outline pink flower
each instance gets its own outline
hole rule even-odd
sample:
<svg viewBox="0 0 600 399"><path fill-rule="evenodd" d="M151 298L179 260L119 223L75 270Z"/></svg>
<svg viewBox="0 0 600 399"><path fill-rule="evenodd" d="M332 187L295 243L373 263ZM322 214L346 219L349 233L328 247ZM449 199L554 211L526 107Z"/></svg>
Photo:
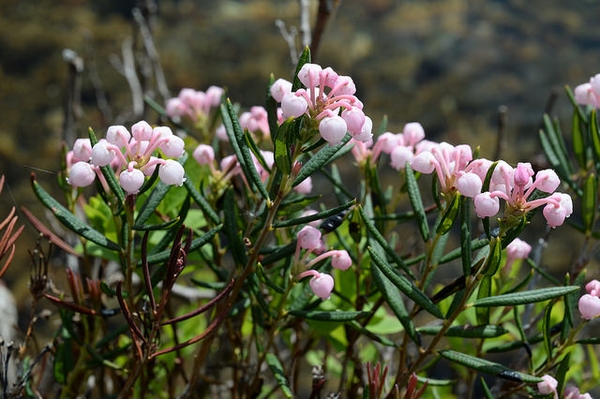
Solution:
<svg viewBox="0 0 600 399"><path fill-rule="evenodd" d="M145 177L143 173L139 169L135 169L132 164L127 169L122 171L119 176L119 180L120 184L123 188L128 194L136 194L144 183ZM131 163L134 164L134 162Z"/></svg>
<svg viewBox="0 0 600 399"><path fill-rule="evenodd" d="M333 268L338 269L343 271L348 269L352 264L352 260L350 256L347 251L343 250L332 251L331 260L331 264Z"/></svg>
<svg viewBox="0 0 600 399"><path fill-rule="evenodd" d="M544 381L539 382L537 386L540 393L545 395L553 393L555 399L558 399L558 395L557 390L558 383L557 380L552 377L548 375L545 375L541 377Z"/></svg>
<svg viewBox="0 0 600 399"><path fill-rule="evenodd" d="M599 281L595 279L586 284L585 288L588 294L600 297L600 281Z"/></svg>
<svg viewBox="0 0 600 399"><path fill-rule="evenodd" d="M89 138L85 139L81 138L76 140L73 146L73 158L72 162L82 161L84 162L88 162L92 155L92 149L91 142Z"/></svg>
<svg viewBox="0 0 600 399"><path fill-rule="evenodd" d="M506 258L506 263L505 267L508 269L511 267L515 260L520 259L526 259L533 248L527 243L519 238L515 238L511 243L507 245L506 250L507 257Z"/></svg>
<svg viewBox="0 0 600 399"><path fill-rule="evenodd" d="M598 296L594 296L589 294L584 294L579 300L578 304L578 308L580 312L583 319L590 320L596 317L600 316L600 299Z"/></svg>
<svg viewBox="0 0 600 399"><path fill-rule="evenodd" d="M579 85L574 89L574 93L575 99L578 104L585 105L589 105L596 108L600 108L600 73L590 78L589 82Z"/></svg>
<svg viewBox="0 0 600 399"><path fill-rule="evenodd" d="M335 115L330 117L326 117L322 119L319 125L319 129L323 138L331 144L333 145L336 144L342 140L346 133L347 129L346 123L342 117Z"/></svg>
<svg viewBox="0 0 600 399"><path fill-rule="evenodd" d="M571 386L569 386L565 388L564 393L564 398L567 399L592 399L591 395L589 393L581 394L578 388Z"/></svg>
<svg viewBox="0 0 600 399"><path fill-rule="evenodd" d="M159 177L165 184L172 185L181 186L185 180L185 171L182 165L178 162L174 160L169 159L164 162L159 168Z"/></svg>
<svg viewBox="0 0 600 399"><path fill-rule="evenodd" d="M297 233L297 238L299 247L304 249L313 250L319 247L321 242L321 238L322 234L318 229L311 226L305 226Z"/></svg>
<svg viewBox="0 0 600 399"><path fill-rule="evenodd" d="M215 157L214 149L210 146L205 144L201 144L193 151L193 158L201 165L211 164L214 161Z"/></svg>
<svg viewBox="0 0 600 399"><path fill-rule="evenodd" d="M94 182L96 175L95 169L92 165L87 162L80 161L71 166L68 179L67 180L70 185L77 187L84 187L88 186Z"/></svg>

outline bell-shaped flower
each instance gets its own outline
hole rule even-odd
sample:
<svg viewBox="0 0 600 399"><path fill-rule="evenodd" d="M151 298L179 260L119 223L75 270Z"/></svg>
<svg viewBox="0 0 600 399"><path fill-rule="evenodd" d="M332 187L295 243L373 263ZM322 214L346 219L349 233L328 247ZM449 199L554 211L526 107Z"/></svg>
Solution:
<svg viewBox="0 0 600 399"><path fill-rule="evenodd" d="M142 171L133 167L134 162L132 162L128 168L122 171L119 175L119 181L122 188L129 194L136 194L144 183L145 177Z"/></svg>
<svg viewBox="0 0 600 399"><path fill-rule="evenodd" d="M69 172L69 176L67 180L70 185L77 187L84 187L88 186L94 182L96 176L95 167L87 162L79 161L72 165Z"/></svg>
<svg viewBox="0 0 600 399"><path fill-rule="evenodd" d="M159 168L159 178L166 184L180 186L184 183L185 179L185 171L182 165L178 162L174 160L168 159Z"/></svg>
<svg viewBox="0 0 600 399"><path fill-rule="evenodd" d="M334 287L334 281L332 276L328 274L324 273L317 273L317 275L313 276L310 281L309 284L314 294L320 298L324 300L329 299Z"/></svg>
<svg viewBox="0 0 600 399"><path fill-rule="evenodd" d="M303 249L313 250L317 248L321 245L321 239L322 233L317 229L311 226L305 226L298 232L297 237L299 247Z"/></svg>
<svg viewBox="0 0 600 399"><path fill-rule="evenodd" d="M193 158L201 165L211 164L215 160L215 155L213 147L205 144L201 144L193 151Z"/></svg>
<svg viewBox="0 0 600 399"><path fill-rule="evenodd" d="M347 127L346 123L342 117L336 115L328 117L324 117L319 124L319 130L321 135L326 141L332 145L339 143L343 138L347 131Z"/></svg>
<svg viewBox="0 0 600 399"><path fill-rule="evenodd" d="M72 151L73 151L73 161L75 162L79 161L88 162L92 155L92 149L91 142L89 138L78 138L74 143Z"/></svg>
<svg viewBox="0 0 600 399"><path fill-rule="evenodd" d="M588 294L584 294L579 300L578 304L578 308L580 312L583 319L590 320L596 317L600 316L600 297Z"/></svg>
<svg viewBox="0 0 600 399"><path fill-rule="evenodd" d="M336 269L342 270L347 270L352 264L352 260L350 256L347 251L343 250L333 250L331 256L331 266Z"/></svg>
<svg viewBox="0 0 600 399"><path fill-rule="evenodd" d="M558 388L558 381L554 378L549 375L542 376L542 381L537 384L538 391L543 395L554 394L554 399L558 399L557 386Z"/></svg>

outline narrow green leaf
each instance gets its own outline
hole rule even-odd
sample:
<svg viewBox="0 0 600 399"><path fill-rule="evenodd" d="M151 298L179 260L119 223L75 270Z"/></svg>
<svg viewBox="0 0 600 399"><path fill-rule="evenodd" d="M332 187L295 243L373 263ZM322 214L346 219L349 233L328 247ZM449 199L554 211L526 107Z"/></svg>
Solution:
<svg viewBox="0 0 600 399"><path fill-rule="evenodd" d="M288 398L293 398L294 396L285 374L284 370L279 360L275 355L271 353L267 353L265 359L268 365L284 395Z"/></svg>
<svg viewBox="0 0 600 399"><path fill-rule="evenodd" d="M208 218L215 224L220 223L219 215L216 213L200 191L195 187L193 182L189 178L185 178L184 185L188 191L192 198Z"/></svg>
<svg viewBox="0 0 600 399"><path fill-rule="evenodd" d="M230 100L224 98L221 107L221 112L224 126L234 152L241 167L243 173L249 184L256 188L266 201L271 202L268 193L254 165L249 148L245 141L244 134L242 130L234 107Z"/></svg>
<svg viewBox="0 0 600 399"><path fill-rule="evenodd" d="M512 306L516 305L540 302L551 299L563 296L580 289L580 286L568 286L564 287L553 287L521 292L506 294L484 298L476 300L472 305L477 307L482 306Z"/></svg>
<svg viewBox="0 0 600 399"><path fill-rule="evenodd" d="M384 250L391 259L395 263L406 273L412 278L414 278L414 276L409 268L407 267L405 263L389 244L387 240L383 237L370 218L368 218L362 206L358 206L359 213L367 229L371 236Z"/></svg>
<svg viewBox="0 0 600 399"><path fill-rule="evenodd" d="M444 213L441 218L436 230L436 235L442 235L448 232L451 228L459 213L461 202L461 195L457 192L450 201L446 203L446 208ZM409 194L410 192L410 185L409 187Z"/></svg>
<svg viewBox="0 0 600 399"><path fill-rule="evenodd" d="M599 165L600 163L600 128L598 123L598 119L597 110L593 109L590 115L590 119L588 129L591 137L592 147L592 151L594 158L596 166L596 171L600 171ZM576 108L580 113L581 111L580 107Z"/></svg>
<svg viewBox="0 0 600 399"><path fill-rule="evenodd" d="M278 228L294 226L309 223L313 221L327 218L338 214L348 209L356 204L356 199L352 199L346 203L331 209L307 216L294 219L278 221L273 223L273 228Z"/></svg>
<svg viewBox="0 0 600 399"><path fill-rule="evenodd" d="M322 169L324 166L333 161L335 154L339 151L350 141L351 137L348 133L339 144L333 145L328 144L323 147L302 166L292 185L294 187L299 184L318 170Z"/></svg>
<svg viewBox="0 0 600 399"><path fill-rule="evenodd" d="M583 122L587 124L588 120L586 115L575 99L574 94L570 87L567 84L565 87L565 91L574 109L578 110L579 116L579 117Z"/></svg>
<svg viewBox="0 0 600 399"><path fill-rule="evenodd" d="M394 347L399 346L391 340L381 335L373 333L359 323L355 321L351 321L347 324L356 331L372 340L381 344L385 346Z"/></svg>
<svg viewBox="0 0 600 399"><path fill-rule="evenodd" d="M471 256L472 251L471 246L471 200L458 195L455 197L460 197L460 215L461 225L460 229L461 245L462 254L461 255L461 260L463 275L468 276L471 272L471 265L472 261Z"/></svg>
<svg viewBox="0 0 600 399"><path fill-rule="evenodd" d="M276 134L278 127L278 120L277 111L278 105L276 100L272 97L271 92L271 87L275 81L275 78L273 74L271 74L269 79L269 83L266 91L266 95L265 108L267 112L268 118L269 129L271 133L271 137L274 148L275 146L275 142Z"/></svg>
<svg viewBox="0 0 600 399"><path fill-rule="evenodd" d="M154 213L156 209L162 201L171 188L172 186L159 181L152 191L140 208L134 224L140 231L141 228Z"/></svg>
<svg viewBox="0 0 600 399"><path fill-rule="evenodd" d="M490 248L488 256L484 264L482 269L482 273L487 276L494 276L498 270L501 262L502 247L502 243L499 237L495 237L490 240Z"/></svg>
<svg viewBox="0 0 600 399"><path fill-rule="evenodd" d="M236 203L233 188L226 191L224 198L224 224L223 231L228 240L228 248L232 254L237 266L242 267L246 264L247 260L246 250L241 236L241 232L237 222L240 220L239 214L239 210Z"/></svg>
<svg viewBox="0 0 600 399"><path fill-rule="evenodd" d="M456 248L445 255L441 257L438 263L443 264L450 262L462 256L463 249L461 243L461 247ZM482 238L480 239L475 239L471 241L470 246L471 250L477 250L482 248L489 244L489 240Z"/></svg>
<svg viewBox="0 0 600 399"><path fill-rule="evenodd" d="M41 187L35 179L35 177L32 173L31 179L31 183L35 194L40 200L54 215L64 226L78 235L102 247L115 251L121 251L121 247L116 243L110 240L104 235L88 225L75 216Z"/></svg>
<svg viewBox="0 0 600 399"><path fill-rule="evenodd" d="M537 383L543 380L541 378L515 371L501 364L482 359L452 350L443 350L438 352L439 355L451 361L477 371L513 381L517 382L532 383Z"/></svg>
<svg viewBox="0 0 600 399"><path fill-rule="evenodd" d="M371 313L364 311L317 311L309 310L311 311L301 310L290 310L289 314L293 316L305 319L321 321L340 322L347 322L359 319L360 318L367 317Z"/></svg>
<svg viewBox="0 0 600 399"><path fill-rule="evenodd" d="M147 224L141 225L139 226L135 225L131 228L134 230L141 231L149 231L166 230L170 228L180 222L181 219L178 215L176 218L163 222L163 223L147 225Z"/></svg>
<svg viewBox="0 0 600 399"><path fill-rule="evenodd" d="M555 375L555 377L558 381L557 392L563 392L565 385L566 379L566 375L570 368L571 367L570 362L570 357L571 353L567 353L560 362L559 366Z"/></svg>
<svg viewBox="0 0 600 399"><path fill-rule="evenodd" d="M410 338L420 347L420 340L410 316L405 307L402 297L400 296L400 292L380 270L378 267L372 267L371 269L374 281L377 287L396 316L404 328Z"/></svg>
<svg viewBox="0 0 600 399"><path fill-rule="evenodd" d="M484 394L486 399L495 399L490 389L487 384L483 378L481 378L481 383Z"/></svg>
<svg viewBox="0 0 600 399"><path fill-rule="evenodd" d="M419 188L413 171L409 164L407 164L405 169L406 179L406 184L410 202L414 212L421 236L424 242L428 242L430 233L425 211Z"/></svg>
<svg viewBox="0 0 600 399"><path fill-rule="evenodd" d="M290 129L294 126L295 122L294 118L290 118L283 122L276 130L273 138L274 146L274 160L276 165L285 175L289 175L291 173L292 163L290 149L287 143L287 138L290 133L291 135Z"/></svg>
<svg viewBox="0 0 600 399"><path fill-rule="evenodd" d="M587 177L584 184L582 202L582 209L581 213L586 236L590 234L594 225L597 206L597 180L594 173L590 173Z"/></svg>
<svg viewBox="0 0 600 399"><path fill-rule="evenodd" d="M542 322L542 331L543 337L544 347L546 354L548 360L552 359L553 352L553 348L551 328L552 327L551 320L551 314L553 306L553 302L549 302L551 303L547 306L546 306L544 310L544 314Z"/></svg>
<svg viewBox="0 0 600 399"><path fill-rule="evenodd" d="M258 263L256 269L256 273L259 279L276 292L280 294L284 294L284 289L271 280L270 278L265 271L264 268L261 263Z"/></svg>
<svg viewBox="0 0 600 399"><path fill-rule="evenodd" d="M408 297L416 303L422 308L437 318L443 319L443 315L426 294L421 291L407 279L401 275L392 267L369 246L369 252L373 260L373 264L400 290Z"/></svg>
<svg viewBox="0 0 600 399"><path fill-rule="evenodd" d="M587 149L583 132L581 128L581 122L578 111L574 108L572 119L572 142L574 155L580 169L587 169Z"/></svg>
<svg viewBox="0 0 600 399"><path fill-rule="evenodd" d="M448 337L477 338L491 338L498 337L507 333L507 330L500 326L494 325L483 325L475 326L466 325L462 326L453 326L449 328L444 335ZM435 335L439 333L443 326L439 325L437 326L426 326L417 328L417 331L422 334L429 335Z"/></svg>
<svg viewBox="0 0 600 399"><path fill-rule="evenodd" d="M492 276L484 276L481 280L478 291L477 299L487 298L491 295L492 281ZM490 307L480 307L476 309L477 323L484 325L489 324L490 316Z"/></svg>
<svg viewBox="0 0 600 399"><path fill-rule="evenodd" d="M299 58L294 74L294 78L292 84L292 91L295 91L303 87L304 87L301 81L299 80L298 75L299 72L304 65L311 62L311 55L310 50L308 46L306 46L303 51Z"/></svg>

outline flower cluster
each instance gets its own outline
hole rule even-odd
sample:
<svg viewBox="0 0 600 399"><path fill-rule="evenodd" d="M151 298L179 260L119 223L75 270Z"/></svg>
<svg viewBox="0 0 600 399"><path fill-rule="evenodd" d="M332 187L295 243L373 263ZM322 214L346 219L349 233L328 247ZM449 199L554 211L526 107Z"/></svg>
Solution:
<svg viewBox="0 0 600 399"><path fill-rule="evenodd" d="M292 83L283 79L279 79L273 83L270 89L271 96L281 104L282 118L296 118L306 114L316 121L321 136L332 145L340 142L347 132L356 140L367 142L372 138L372 120L364 114L362 102L354 95L356 88L352 79L347 76L339 76L330 66L324 69L316 64L307 63L303 65L298 74L299 79L305 87L292 92Z"/></svg>
<svg viewBox="0 0 600 399"><path fill-rule="evenodd" d="M544 206L543 214L549 226L553 228L563 224L564 220L571 215L573 208L572 199L568 194L555 192L560 184L560 180L554 171L550 169L540 170L536 174L530 163L519 163L515 169L505 162L500 161L494 170L490 183L489 191L481 193L474 198L476 214L481 217L488 217L496 215L500 208L500 198L506 201L505 215L509 216L520 217L526 213L540 206ZM535 190L549 194L546 198L530 199ZM532 179L535 174L535 180Z"/></svg>
<svg viewBox="0 0 600 399"><path fill-rule="evenodd" d="M171 119L188 118L194 123L200 123L204 121L210 113L211 109L219 105L224 91L221 87L211 86L205 92L187 88L182 89L177 97L168 100L166 106L166 113Z"/></svg>
<svg viewBox="0 0 600 399"><path fill-rule="evenodd" d="M596 280L591 280L585 287L587 293L582 296L579 300L578 305L579 310L583 318L587 320L590 320L596 317L600 316L600 281Z"/></svg>
<svg viewBox="0 0 600 399"><path fill-rule="evenodd" d="M312 252L319 253L319 255L307 263L305 267L309 268L321 261L327 258L331 258L331 266L336 269L343 270L347 270L352 264L352 259L346 250L331 250L324 253L324 244L322 240L322 233L315 227L308 225L300 230L297 235L296 262L298 261L300 250L303 249L307 251L305 257ZM329 274L325 273L321 273L313 269L309 269L299 274L296 278L301 279L305 277L312 276L309 284L314 294L323 299L328 299L334 287L334 278Z"/></svg>
<svg viewBox="0 0 600 399"><path fill-rule="evenodd" d="M176 159L180 158L184 151L184 143L181 138L173 134L170 128L165 126L153 127L143 120L131 126L131 134L124 126L118 125L110 126L107 131L106 138L100 140L92 147L89 139L79 139L74 143L73 150L68 154L67 159L70 166L68 181L74 187L84 187L92 184L97 176L103 178L98 168L109 165L114 169L122 188L129 194L136 194L144 183L146 177L152 175L158 166L159 178L165 183L171 185L183 185L185 172L182 166ZM159 149L163 158L154 155Z"/></svg>

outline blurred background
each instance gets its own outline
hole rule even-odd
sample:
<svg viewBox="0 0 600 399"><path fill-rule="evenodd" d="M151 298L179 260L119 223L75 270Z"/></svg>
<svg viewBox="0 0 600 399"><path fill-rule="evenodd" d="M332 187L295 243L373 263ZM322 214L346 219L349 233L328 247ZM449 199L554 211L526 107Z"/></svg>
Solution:
<svg viewBox="0 0 600 399"><path fill-rule="evenodd" d="M495 149L499 107L506 107L505 144L500 155L509 162L530 161L540 154L537 133L541 117L553 93L558 94L551 113L561 117L567 132L571 109L564 93L564 85L575 86L600 71L600 5L599 1L519 0L436 0L402 1L385 0L351 1L340 1L326 28L315 61L354 79L366 113L372 117L376 131L384 115L389 118L388 130L399 133L406 122L419 121L430 139L481 146L483 156L492 157ZM76 108L71 129L78 137L85 137L89 126L102 136L108 124L131 124L132 95L120 68L123 62L123 44L132 39L134 53L144 48L131 12L136 0L0 0L0 170L7 177L7 186L0 200L2 216L12 205L25 206L42 216L43 212L28 183L32 171L48 190L56 186L56 173L60 168L60 152L65 130L65 108L70 90L70 66L63 55L75 56L81 68L81 100ZM157 10L149 24L170 95L176 96L183 86L203 90L212 85L227 86L231 98L243 107L264 104L265 87L271 74L290 79L293 68L288 47L274 21L282 19L287 29L299 25L299 0L157 0ZM559 270L578 256L578 245L552 246L545 258L551 269ZM29 261L23 249L10 278L28 280ZM20 242L21 249L32 248L37 234L28 226ZM17 297L27 298L26 284L15 284ZM156 114L148 113L149 121L156 121ZM563 236L570 237L566 227Z"/></svg>

